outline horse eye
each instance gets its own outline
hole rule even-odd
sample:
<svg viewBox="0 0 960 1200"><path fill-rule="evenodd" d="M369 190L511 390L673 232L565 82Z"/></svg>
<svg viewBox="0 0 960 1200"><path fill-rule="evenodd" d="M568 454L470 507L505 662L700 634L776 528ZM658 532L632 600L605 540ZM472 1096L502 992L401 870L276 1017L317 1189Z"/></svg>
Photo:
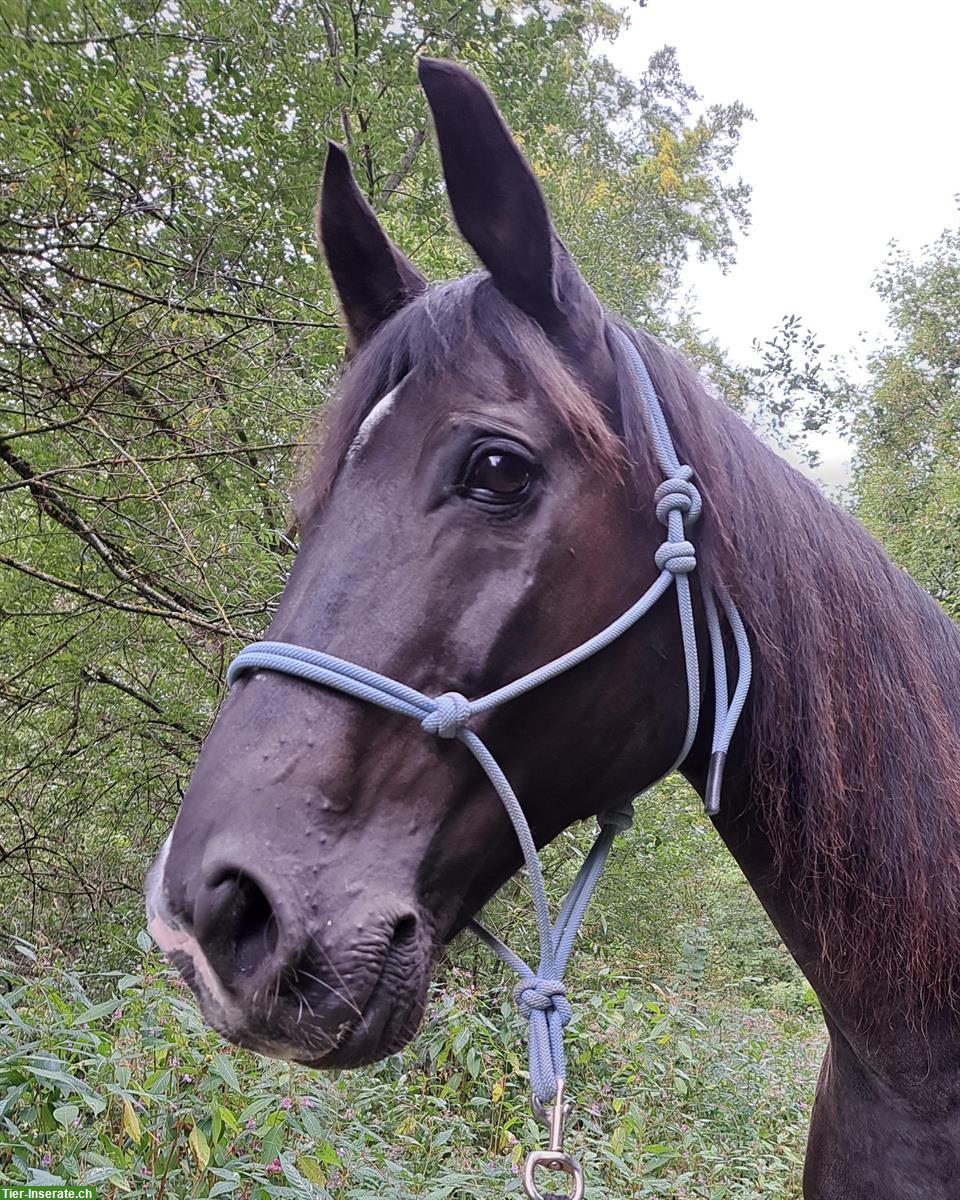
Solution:
<svg viewBox="0 0 960 1200"><path fill-rule="evenodd" d="M481 499L505 502L517 499L526 492L532 477L531 464L519 454L503 449L492 448L482 452L470 465L462 486L462 490Z"/></svg>

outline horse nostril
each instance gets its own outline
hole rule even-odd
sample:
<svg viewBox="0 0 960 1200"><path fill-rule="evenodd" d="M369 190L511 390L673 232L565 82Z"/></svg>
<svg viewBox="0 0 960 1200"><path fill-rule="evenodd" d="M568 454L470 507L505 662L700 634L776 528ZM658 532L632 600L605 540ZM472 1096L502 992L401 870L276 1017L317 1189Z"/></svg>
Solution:
<svg viewBox="0 0 960 1200"><path fill-rule="evenodd" d="M278 923L272 907L263 891L249 876L240 875L236 883L240 896L238 920L235 936L235 959L240 970L252 970L264 958L273 958L278 940Z"/></svg>
<svg viewBox="0 0 960 1200"><path fill-rule="evenodd" d="M417 935L417 921L414 915L406 915L396 921L390 943L390 950L403 952L414 945Z"/></svg>
<svg viewBox="0 0 960 1200"><path fill-rule="evenodd" d="M221 979L228 982L240 975L251 975L263 962L274 959L279 937L278 920L269 899L253 878L242 871L222 870L205 886L195 905L194 924L196 936Z"/></svg>

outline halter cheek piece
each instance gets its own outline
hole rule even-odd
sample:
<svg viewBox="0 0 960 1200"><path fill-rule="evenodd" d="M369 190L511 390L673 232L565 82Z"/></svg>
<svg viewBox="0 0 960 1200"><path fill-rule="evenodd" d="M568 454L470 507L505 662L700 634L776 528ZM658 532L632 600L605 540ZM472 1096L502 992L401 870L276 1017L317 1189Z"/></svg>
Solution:
<svg viewBox="0 0 960 1200"><path fill-rule="evenodd" d="M227 669L228 686L246 672L268 670L285 673L417 719L426 733L460 741L474 756L500 798L516 832L526 866L539 936L539 963L536 971L477 921L471 923L479 936L520 977L513 996L528 1025L531 1082L535 1111L551 1130L550 1149L529 1155L522 1179L530 1200L543 1200L534 1176L541 1166L565 1172L573 1182L569 1200L583 1197L583 1175L579 1164L562 1150L563 1120L569 1107L563 1097L566 1068L562 1031L572 1015L562 980L573 944L616 834L632 824L632 801L598 815L599 832L554 923L551 918L539 859L527 819L497 760L469 725L470 719L528 692L576 666L611 644L645 615L672 586L676 588L688 692L688 721L680 751L668 775L685 761L697 731L700 713L699 661L689 577L696 567L696 549L685 535L701 514L701 496L692 481L693 469L679 462L661 406L640 353L620 330L615 331L630 365L649 436L665 479L655 491L656 517L666 528L666 538L654 555L660 575L637 602L606 628L572 650L507 685L473 701L454 691L433 698L379 673L322 652L280 642L253 643L242 650ZM723 586L702 589L716 691L714 731L704 805L709 816L719 811L723 766L749 688L751 672L750 646L740 614ZM731 698L717 600L725 613L739 657L737 681Z"/></svg>

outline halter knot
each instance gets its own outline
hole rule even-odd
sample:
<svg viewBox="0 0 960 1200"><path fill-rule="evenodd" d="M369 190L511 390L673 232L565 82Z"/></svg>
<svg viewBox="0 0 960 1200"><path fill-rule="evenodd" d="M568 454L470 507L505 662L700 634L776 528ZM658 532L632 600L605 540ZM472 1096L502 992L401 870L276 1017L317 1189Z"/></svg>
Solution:
<svg viewBox="0 0 960 1200"><path fill-rule="evenodd" d="M471 714L471 705L465 696L456 692L448 692L434 698L435 708L421 720L422 728L428 733L447 739L452 739L464 728Z"/></svg>
<svg viewBox="0 0 960 1200"><path fill-rule="evenodd" d="M633 800L600 812L597 816L597 823L600 829L610 828L616 833L623 832L632 826L634 817Z"/></svg>
<svg viewBox="0 0 960 1200"><path fill-rule="evenodd" d="M657 487L654 495L657 519L665 526L669 524L669 517L672 512L677 511L682 514L685 527L693 524L702 513L702 499L698 490L686 473L692 474L691 467L681 466L678 474L666 480Z"/></svg>
<svg viewBox="0 0 960 1200"><path fill-rule="evenodd" d="M696 570L695 548L691 542L684 540L663 543L658 547L654 557L658 569L668 571L674 575L688 574Z"/></svg>
<svg viewBox="0 0 960 1200"><path fill-rule="evenodd" d="M572 1011L566 997L564 984L560 980L531 976L520 980L515 987L513 993L514 1000L523 1018L529 1020L535 1011L540 1011L546 1015L551 1011L557 1011L561 1025L565 1026L571 1019Z"/></svg>

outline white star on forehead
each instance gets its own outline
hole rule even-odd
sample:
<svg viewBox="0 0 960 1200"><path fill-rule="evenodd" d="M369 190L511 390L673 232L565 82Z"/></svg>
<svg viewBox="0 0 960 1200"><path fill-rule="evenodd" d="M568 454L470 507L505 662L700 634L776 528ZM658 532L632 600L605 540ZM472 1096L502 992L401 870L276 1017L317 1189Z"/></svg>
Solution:
<svg viewBox="0 0 960 1200"><path fill-rule="evenodd" d="M347 452L346 460L350 461L361 452L380 423L389 415L393 408L395 399L401 385L397 385L377 402L363 421Z"/></svg>

